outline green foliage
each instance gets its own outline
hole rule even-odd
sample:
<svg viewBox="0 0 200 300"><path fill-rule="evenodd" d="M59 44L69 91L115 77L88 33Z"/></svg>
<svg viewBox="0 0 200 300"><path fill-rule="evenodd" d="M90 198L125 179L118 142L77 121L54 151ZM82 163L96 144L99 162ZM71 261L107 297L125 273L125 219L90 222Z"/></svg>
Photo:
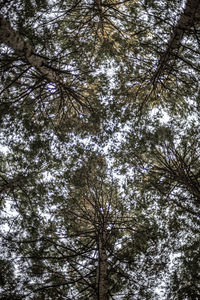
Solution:
<svg viewBox="0 0 200 300"><path fill-rule="evenodd" d="M70 1L26 0L10 1L0 3L0 72L1 80L0 119L1 123L0 142L0 218L1 222L0 299L101 299L161 299L199 299L199 209L200 205L199 110L199 32L198 3L194 0L189 1L83 0ZM162 295L157 293L156 287L162 291Z"/></svg>

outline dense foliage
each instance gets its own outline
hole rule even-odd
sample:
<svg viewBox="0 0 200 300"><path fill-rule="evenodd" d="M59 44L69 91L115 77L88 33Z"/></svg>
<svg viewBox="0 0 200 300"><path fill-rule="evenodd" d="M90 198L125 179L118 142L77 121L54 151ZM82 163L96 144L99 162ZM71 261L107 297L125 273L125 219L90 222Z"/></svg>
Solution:
<svg viewBox="0 0 200 300"><path fill-rule="evenodd" d="M0 298L5 300L14 299L96 299L101 300L116 299L147 299L196 300L200 298L200 246L199 241L200 209L200 112L199 88L200 72L200 3L196 0L177 1L169 0L63 0L2 0L0 4L0 70L1 74L0 93L0 118L1 122L0 143L0 238Z"/></svg>

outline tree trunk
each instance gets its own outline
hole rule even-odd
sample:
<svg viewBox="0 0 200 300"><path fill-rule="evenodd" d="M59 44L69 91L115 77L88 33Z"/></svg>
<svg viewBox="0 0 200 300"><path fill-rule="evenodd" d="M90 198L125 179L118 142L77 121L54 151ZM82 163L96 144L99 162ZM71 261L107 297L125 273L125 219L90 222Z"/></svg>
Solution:
<svg viewBox="0 0 200 300"><path fill-rule="evenodd" d="M15 52L18 55L31 66L35 67L49 82L55 83L59 83L60 79L56 72L49 67L45 59L40 57L34 53L34 49L31 46L31 45L24 41L23 37L16 31L12 28L9 22L1 15L0 16L0 41L4 43L6 45L12 48Z"/></svg>
<svg viewBox="0 0 200 300"><path fill-rule="evenodd" d="M107 267L107 257L105 244L106 240L106 236L105 231L103 233L99 235L98 246L99 258L98 267L97 286L97 300L108 300L108 292Z"/></svg>
<svg viewBox="0 0 200 300"><path fill-rule="evenodd" d="M0 41L9 47L11 47L15 52L24 62L38 70L42 76L44 78L50 83L56 84L57 89L60 93L61 97L65 96L67 95L66 99L71 98L77 103L78 107L76 107L76 112L81 108L85 110L91 111L91 106L85 103L85 99L80 93L75 91L68 83L65 75L65 78L62 78L61 73L66 75L66 71L60 69L52 68L48 63L46 59L36 54L32 46L28 42L24 41L23 35L22 37L19 32L18 32L12 28L8 20L6 20L0 13ZM67 71L67 75L70 76L70 75ZM70 99L70 105L72 103Z"/></svg>
<svg viewBox="0 0 200 300"><path fill-rule="evenodd" d="M184 33L186 33L190 31L192 26L196 23L200 21L200 1L198 0L187 0L185 7L185 8L178 21L174 29L167 45L166 51L163 53L159 61L158 66L153 78L153 84L156 84L159 78L160 77L172 58L173 58L173 54L177 54L181 45L181 40L183 39Z"/></svg>

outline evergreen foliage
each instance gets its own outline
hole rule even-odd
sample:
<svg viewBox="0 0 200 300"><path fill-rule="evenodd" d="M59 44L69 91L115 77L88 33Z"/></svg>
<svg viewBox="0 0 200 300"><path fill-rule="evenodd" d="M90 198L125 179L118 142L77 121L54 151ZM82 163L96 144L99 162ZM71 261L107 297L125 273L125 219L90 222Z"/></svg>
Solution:
<svg viewBox="0 0 200 300"><path fill-rule="evenodd" d="M200 3L196 0L177 1L169 0L142 1L132 0L2 0L0 4L0 119L1 123L0 140L0 255L0 299L33 299L95 299L99 300L120 299L145 299L196 300L200 298L200 259L199 255L200 195L199 110L200 50Z"/></svg>

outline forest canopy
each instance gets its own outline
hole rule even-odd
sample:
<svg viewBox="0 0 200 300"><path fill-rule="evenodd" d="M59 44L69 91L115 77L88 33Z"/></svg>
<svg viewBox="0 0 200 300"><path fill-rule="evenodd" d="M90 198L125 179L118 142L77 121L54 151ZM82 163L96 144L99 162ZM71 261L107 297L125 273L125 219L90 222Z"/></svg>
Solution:
<svg viewBox="0 0 200 300"><path fill-rule="evenodd" d="M90 300L196 300L200 299L200 238L199 234L200 216L200 63L200 0L39 0L0 0L0 119L1 123L0 146L0 299L5 300L52 300L61 299Z"/></svg>

